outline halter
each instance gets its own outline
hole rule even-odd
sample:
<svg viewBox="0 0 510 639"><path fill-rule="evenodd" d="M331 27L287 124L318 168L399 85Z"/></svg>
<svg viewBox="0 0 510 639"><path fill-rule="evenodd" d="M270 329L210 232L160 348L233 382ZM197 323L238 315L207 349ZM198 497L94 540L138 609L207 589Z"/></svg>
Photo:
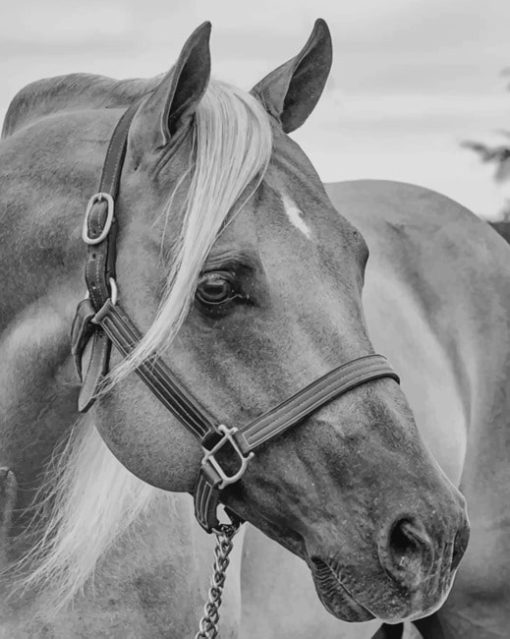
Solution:
<svg viewBox="0 0 510 639"><path fill-rule="evenodd" d="M382 355L366 355L335 368L278 405L241 427L229 426L220 423L178 379L160 356L156 355L137 367L136 372L152 392L162 403L201 443L204 453L194 491L195 515L201 526L208 532L222 530L217 514L222 489L240 480L259 446L286 431L332 400L365 383L383 378L390 378L399 383L399 379ZM115 209L115 201L118 194L129 129L138 105L133 105L121 117L111 137L104 161L98 192L91 197L87 206L83 227L82 238L89 248L85 272L88 295L78 306L72 329L72 350L82 382L79 400L79 410L84 413L91 407L101 389L104 378L108 371L112 343L125 358L133 351L142 338L142 334L117 301L118 293L115 281L116 251L118 220ZM236 470L230 474L218 461L217 453L227 445L236 461ZM82 371L82 354L88 342L92 341L90 361L86 371ZM231 513L233 520L240 518Z"/></svg>

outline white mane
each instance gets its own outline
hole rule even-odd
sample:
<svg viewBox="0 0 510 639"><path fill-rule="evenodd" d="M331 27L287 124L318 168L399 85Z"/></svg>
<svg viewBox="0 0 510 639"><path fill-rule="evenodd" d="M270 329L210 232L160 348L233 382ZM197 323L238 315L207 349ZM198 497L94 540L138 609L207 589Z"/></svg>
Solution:
<svg viewBox="0 0 510 639"><path fill-rule="evenodd" d="M117 382L153 353L161 350L173 339L185 318L200 270L228 215L243 196L243 201L252 194L246 191L262 178L270 158L272 146L272 136L268 117L261 105L249 94L225 84L212 81L198 108L192 133L194 142L191 184L185 205L184 220L165 294L153 324L134 353L112 373L112 384ZM121 465L107 448L88 418L74 429L65 448L48 472L51 496L45 502L51 504L46 531L43 538L23 562L35 566L22 583L22 587L44 587L50 593L52 612L56 612L68 603L91 576L100 557L161 492L142 482ZM173 193L169 195L167 209L171 207Z"/></svg>

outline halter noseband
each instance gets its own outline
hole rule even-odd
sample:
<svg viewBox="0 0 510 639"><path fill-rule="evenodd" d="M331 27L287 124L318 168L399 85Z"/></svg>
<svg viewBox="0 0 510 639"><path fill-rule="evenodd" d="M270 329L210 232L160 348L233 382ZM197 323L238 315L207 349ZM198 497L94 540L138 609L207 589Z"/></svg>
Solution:
<svg viewBox="0 0 510 639"><path fill-rule="evenodd" d="M337 367L281 403L239 429L221 424L178 380L161 357L155 356L138 366L136 371L151 391L176 418L201 442L204 453L194 492L195 512L198 522L208 532L219 529L217 510L223 488L240 480L257 447L292 427L329 402L347 392L367 382L387 377L399 382L399 378L382 355L367 355ZM121 117L112 135L105 158L98 192L89 200L83 226L83 239L88 246L88 255L85 273L88 295L78 306L72 329L72 350L82 382L79 400L79 412L86 412L94 402L108 369L112 343L124 358L134 350L143 335L117 302L117 288L115 282L116 248L118 222L115 212L115 202L118 192L130 125L138 105L133 105ZM237 470L230 475L218 461L216 455L227 443L237 458ZM83 375L81 361L84 348L92 339L91 354L87 369Z"/></svg>

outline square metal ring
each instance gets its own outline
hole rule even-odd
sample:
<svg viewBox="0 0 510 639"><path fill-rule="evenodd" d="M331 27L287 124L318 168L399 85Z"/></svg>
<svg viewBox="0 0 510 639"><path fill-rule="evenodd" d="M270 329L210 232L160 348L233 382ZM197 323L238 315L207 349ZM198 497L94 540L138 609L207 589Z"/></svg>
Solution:
<svg viewBox="0 0 510 639"><path fill-rule="evenodd" d="M217 429L224 436L216 443L214 447L210 450L204 448L204 455L201 464L204 468L208 463L220 478L220 482L217 484L217 488L222 489L226 486L237 482L243 475L249 461L255 454L251 451L246 457L235 439L235 435L238 430L236 427L229 428L221 423ZM215 457L215 454L224 446L226 442L229 442L239 459L241 465L238 471L232 475L227 475Z"/></svg>

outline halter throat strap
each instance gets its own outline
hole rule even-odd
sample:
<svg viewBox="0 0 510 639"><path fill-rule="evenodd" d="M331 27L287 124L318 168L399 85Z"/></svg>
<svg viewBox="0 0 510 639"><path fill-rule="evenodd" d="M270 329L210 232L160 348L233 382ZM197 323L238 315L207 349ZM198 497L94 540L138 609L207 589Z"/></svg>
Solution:
<svg viewBox="0 0 510 639"><path fill-rule="evenodd" d="M204 453L194 490L195 514L200 525L209 532L220 528L217 511L223 489L241 479L257 448L305 419L326 404L363 384L386 377L399 382L399 378L382 355L366 355L333 369L278 405L241 427L222 425L214 416L179 380L160 356L155 355L139 365L135 371L151 391L161 402L201 443ZM143 336L117 300L118 294L115 279L116 243L118 224L115 202L119 192L121 175L130 125L138 106L133 104L123 115L116 126L107 149L98 191L88 202L83 228L83 239L89 247L85 272L88 295L78 306L72 329L72 350L82 382L79 400L79 410L84 413L91 407L101 390L108 370L112 343L125 358L136 348ZM217 459L217 453L226 446L231 450L235 471L226 471ZM82 358L85 347L91 343L89 363L86 370L82 372Z"/></svg>

